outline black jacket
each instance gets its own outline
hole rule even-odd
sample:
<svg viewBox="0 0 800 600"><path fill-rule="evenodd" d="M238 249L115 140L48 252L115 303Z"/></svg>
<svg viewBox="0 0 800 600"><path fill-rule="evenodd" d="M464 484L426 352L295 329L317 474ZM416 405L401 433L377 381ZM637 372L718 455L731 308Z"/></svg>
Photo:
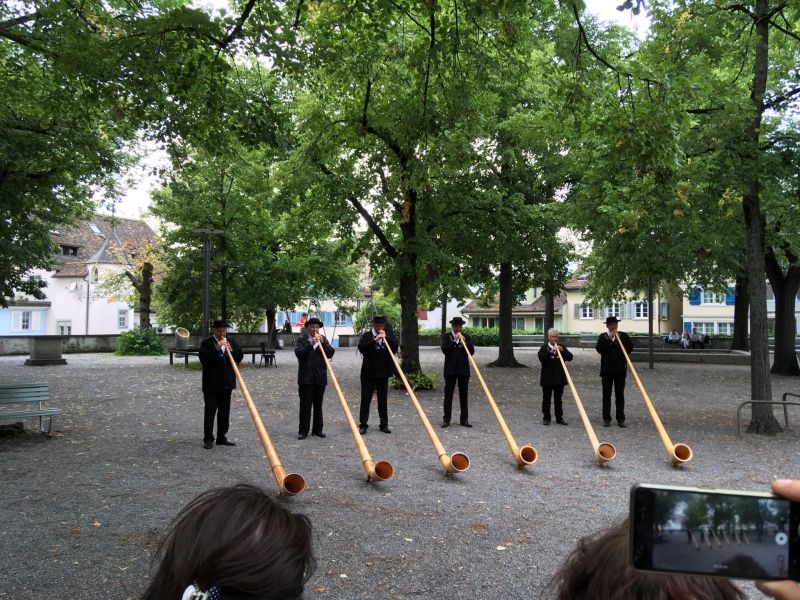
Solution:
<svg viewBox="0 0 800 600"><path fill-rule="evenodd" d="M470 377L470 362L461 344L456 344L452 333L443 334L441 349L445 356L443 374L446 377L450 376L463 377ZM462 333L466 347L470 355L474 355L475 351L474 346L469 335Z"/></svg>
<svg viewBox="0 0 800 600"><path fill-rule="evenodd" d="M631 339L626 333L618 331L614 343L610 340L608 333L604 333L599 336L596 347L597 352L601 355L601 366L600 375L613 374L626 374L627 370L627 363L619 345L620 339L626 351L630 355L633 349L633 345Z"/></svg>
<svg viewBox="0 0 800 600"><path fill-rule="evenodd" d="M298 377L297 381L298 385L327 385L327 369L319 348L314 349L310 337L304 332L297 341L295 351L296 356L298 360ZM335 354L335 350L323 336L321 344L326 356L330 359Z"/></svg>
<svg viewBox="0 0 800 600"><path fill-rule="evenodd" d="M361 370L361 377L369 379L384 378L388 378L394 374L394 366L390 356L386 348L378 346L373 335L372 329L363 334L358 345L359 350L363 356L363 360ZM397 339L390 331L386 330L386 341L395 354L399 346Z"/></svg>
<svg viewBox="0 0 800 600"><path fill-rule="evenodd" d="M212 335L201 343L199 357L203 367L202 372L202 392L215 392L236 389L236 378L227 356L215 349L216 338ZM239 345L234 338L228 337L231 353L237 365L242 361L243 354Z"/></svg>
<svg viewBox="0 0 800 600"><path fill-rule="evenodd" d="M551 350L549 343L543 344L538 352L538 357L541 363L540 386L549 386L566 385L567 381L565 373L557 354L555 350ZM562 348L561 354L565 362L571 361L573 357L572 353L564 346L559 344Z"/></svg>

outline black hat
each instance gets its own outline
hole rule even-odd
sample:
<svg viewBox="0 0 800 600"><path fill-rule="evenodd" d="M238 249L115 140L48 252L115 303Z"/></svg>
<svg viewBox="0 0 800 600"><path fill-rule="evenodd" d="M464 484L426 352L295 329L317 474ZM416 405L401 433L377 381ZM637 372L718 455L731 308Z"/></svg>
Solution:
<svg viewBox="0 0 800 600"><path fill-rule="evenodd" d="M372 319L372 323L375 324L386 324L387 320L386 316L380 315L374 315Z"/></svg>
<svg viewBox="0 0 800 600"><path fill-rule="evenodd" d="M212 326L212 328L226 328L228 327L228 323L224 320L219 319L221 320L214 320Z"/></svg>
<svg viewBox="0 0 800 600"><path fill-rule="evenodd" d="M315 324L321 326L324 324L317 317L313 317L309 319L305 322L305 327L307 327L313 324Z"/></svg>
<svg viewBox="0 0 800 600"><path fill-rule="evenodd" d="M458 316L457 316L452 319L448 322L452 325L463 325L467 322L462 318Z"/></svg>
<svg viewBox="0 0 800 600"><path fill-rule="evenodd" d="M618 318L617 317L612 315L606 318L605 323L606 325L618 323L620 322Z"/></svg>

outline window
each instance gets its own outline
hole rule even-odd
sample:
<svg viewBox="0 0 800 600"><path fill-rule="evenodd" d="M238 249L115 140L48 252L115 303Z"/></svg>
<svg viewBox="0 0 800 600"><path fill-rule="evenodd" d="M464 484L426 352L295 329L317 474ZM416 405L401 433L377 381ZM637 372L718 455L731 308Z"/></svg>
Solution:
<svg viewBox="0 0 800 600"><path fill-rule="evenodd" d="M593 307L580 307L580 313L579 317L582 319L594 319L594 311Z"/></svg>
<svg viewBox="0 0 800 600"><path fill-rule="evenodd" d="M118 329L127 329L128 325L128 309L119 309L118 312Z"/></svg>
<svg viewBox="0 0 800 600"><path fill-rule="evenodd" d="M489 328L495 328L497 325L497 318L493 317L480 317L480 327Z"/></svg>
<svg viewBox="0 0 800 600"><path fill-rule="evenodd" d="M59 320L56 324L56 330L58 333L58 335L71 335L71 320Z"/></svg>
<svg viewBox="0 0 800 600"><path fill-rule="evenodd" d="M695 322L693 325L693 330L695 329L699 332L704 334L708 334L710 335L715 333L715 322Z"/></svg>
<svg viewBox="0 0 800 600"><path fill-rule="evenodd" d="M542 317L535 317L534 320L534 331L544 332L544 318Z"/></svg>
<svg viewBox="0 0 800 600"><path fill-rule="evenodd" d="M648 319L648 302L635 302L634 305L634 319Z"/></svg>
<svg viewBox="0 0 800 600"><path fill-rule="evenodd" d="M717 331L718 335L725 336L732 336L734 331L734 324L731 322L718 322L717 325Z"/></svg>
<svg viewBox="0 0 800 600"><path fill-rule="evenodd" d="M335 315L335 326L346 326L351 325L351 320L348 314L336 310Z"/></svg>
<svg viewBox="0 0 800 600"><path fill-rule="evenodd" d="M725 294L723 293L708 292L704 290L701 293L701 305L725 305Z"/></svg>
<svg viewBox="0 0 800 600"><path fill-rule="evenodd" d="M64 255L66 255L77 256L78 252L78 248L77 246L65 245L61 245L62 253Z"/></svg>
<svg viewBox="0 0 800 600"><path fill-rule="evenodd" d="M11 312L11 332L27 332L38 331L40 327L40 319L41 311L21 310L16 310Z"/></svg>
<svg viewBox="0 0 800 600"><path fill-rule="evenodd" d="M608 317L613 316L619 318L621 315L621 308L619 303L613 303L606 307L606 316Z"/></svg>
<svg viewBox="0 0 800 600"><path fill-rule="evenodd" d="M101 231L96 224L92 223L89 226L90 228L95 234L100 235L101 233Z"/></svg>
<svg viewBox="0 0 800 600"><path fill-rule="evenodd" d="M99 281L99 271L97 267L93 267L92 272L92 282L94 283L98 283Z"/></svg>
<svg viewBox="0 0 800 600"><path fill-rule="evenodd" d="M512 317L511 321L512 323L512 329L515 330L525 330L525 320L524 318Z"/></svg>

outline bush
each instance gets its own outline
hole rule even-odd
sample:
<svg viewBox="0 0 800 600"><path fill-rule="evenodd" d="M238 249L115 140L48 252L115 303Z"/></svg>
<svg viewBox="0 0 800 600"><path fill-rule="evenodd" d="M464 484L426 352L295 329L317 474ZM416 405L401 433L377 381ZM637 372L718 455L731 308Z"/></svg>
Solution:
<svg viewBox="0 0 800 600"><path fill-rule="evenodd" d="M436 373L431 372L427 373L423 372L414 373L406 374L406 378L413 390L434 390L438 377ZM399 377L391 377L389 382L393 390L394 389L406 389L402 381Z"/></svg>
<svg viewBox="0 0 800 600"><path fill-rule="evenodd" d="M463 327L463 332L471 336L474 346L499 346L499 328L493 328ZM531 331L517 330L512 330L512 335L523 334L531 335Z"/></svg>
<svg viewBox="0 0 800 600"><path fill-rule="evenodd" d="M145 330L136 329L124 332L119 337L116 352L117 355L157 355L164 354L165 352L162 342L157 332L152 327Z"/></svg>

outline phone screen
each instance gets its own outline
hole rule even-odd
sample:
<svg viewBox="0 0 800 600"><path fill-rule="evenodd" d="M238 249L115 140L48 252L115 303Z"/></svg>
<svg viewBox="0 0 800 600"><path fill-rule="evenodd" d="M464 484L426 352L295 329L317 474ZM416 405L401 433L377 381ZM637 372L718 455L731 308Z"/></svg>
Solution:
<svg viewBox="0 0 800 600"><path fill-rule="evenodd" d="M648 570L754 579L788 579L797 573L797 558L790 555L790 547L796 547L798 537L798 514L793 514L791 501L766 495L762 496L697 490L663 489L638 486L633 489L631 555L635 567Z"/></svg>

